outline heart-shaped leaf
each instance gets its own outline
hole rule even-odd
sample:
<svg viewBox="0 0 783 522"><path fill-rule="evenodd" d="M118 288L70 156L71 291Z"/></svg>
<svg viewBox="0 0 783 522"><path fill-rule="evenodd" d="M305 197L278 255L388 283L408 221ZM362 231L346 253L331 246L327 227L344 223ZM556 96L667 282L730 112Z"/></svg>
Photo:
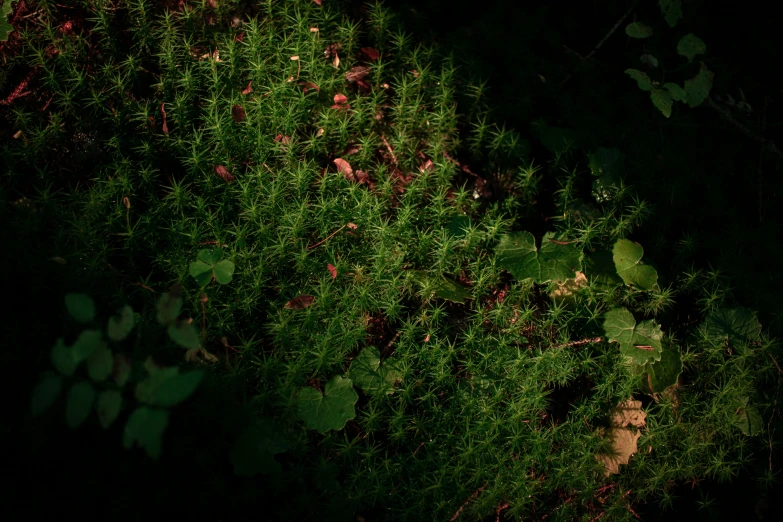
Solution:
<svg viewBox="0 0 783 522"><path fill-rule="evenodd" d="M289 443L280 426L268 419L261 419L256 423L248 426L241 431L233 447L231 454L231 460L236 476L253 476L257 474L270 474L279 472L281 468L279 463L274 459L274 455L286 451L289 447Z"/></svg>
<svg viewBox="0 0 783 522"><path fill-rule="evenodd" d="M658 325L652 320L643 321L637 324L631 312L624 308L615 308L606 313L603 328L610 342L616 342L620 344L620 351L627 363L636 368L643 366L648 363L659 361L663 350L661 343L663 333Z"/></svg>
<svg viewBox="0 0 783 522"><path fill-rule="evenodd" d="M95 400L96 392L92 385L89 381L81 381L74 384L70 389L67 396L66 409L66 420L68 425L72 428L76 428L84 422L92 409Z"/></svg>
<svg viewBox="0 0 783 522"><path fill-rule="evenodd" d="M651 80L648 75L644 72L636 69L628 69L624 72L637 82L639 89L646 91L653 91L653 85Z"/></svg>
<svg viewBox="0 0 783 522"><path fill-rule="evenodd" d="M641 22L635 22L627 25L625 30L627 35L633 38L643 39L651 36L653 32L652 28L645 24Z"/></svg>
<svg viewBox="0 0 783 522"><path fill-rule="evenodd" d="M684 88L688 105L693 108L701 104L708 96L713 84L714 73L709 70L703 62L698 73L695 77L685 81Z"/></svg>
<svg viewBox="0 0 783 522"><path fill-rule="evenodd" d="M87 359L87 366L88 374L93 381L101 382L107 379L112 373L114 362L114 354L108 347L105 342L101 342L99 345Z"/></svg>
<svg viewBox="0 0 783 522"><path fill-rule="evenodd" d="M200 287L204 287L212 281L213 277L220 284L227 284L231 282L235 267L231 261L223 260L223 251L220 247L213 249L205 249L200 251L197 260L189 265L189 273L196 280Z"/></svg>
<svg viewBox="0 0 783 522"><path fill-rule="evenodd" d="M733 345L736 345L758 340L761 334L762 327L757 318L756 313L746 308L739 307L732 309L723 309L711 312L705 320L704 324L704 328L707 339L714 342L728 342Z"/></svg>
<svg viewBox="0 0 783 522"><path fill-rule="evenodd" d="M686 94L682 87L674 83L668 82L664 84L664 87L668 92L672 99L676 101L685 102L687 98Z"/></svg>
<svg viewBox="0 0 783 522"><path fill-rule="evenodd" d="M650 54L644 54L640 56L640 61L646 65L651 68L658 68L659 63L656 57Z"/></svg>
<svg viewBox="0 0 783 522"><path fill-rule="evenodd" d="M124 430L124 448L129 449L136 445L145 449L148 456L154 460L158 459L162 450L162 437L168 424L169 416L169 412L166 410L154 409L143 406L136 409L129 417Z"/></svg>
<svg viewBox="0 0 783 522"><path fill-rule="evenodd" d="M682 371L682 363L681 354L677 346L668 342L662 342L662 348L661 359L653 363L648 363L645 369L644 379L646 387L653 393L660 393L666 390L667 388L676 384Z"/></svg>
<svg viewBox="0 0 783 522"><path fill-rule="evenodd" d="M169 292L167 292L162 295L157 304L157 319L160 324L167 325L175 321L181 312L183 301L181 297L176 296Z"/></svg>
<svg viewBox="0 0 783 522"><path fill-rule="evenodd" d="M659 0L659 6L669 27L673 28L679 19L683 17L682 8L682 0Z"/></svg>
<svg viewBox="0 0 783 522"><path fill-rule="evenodd" d="M386 394L391 395L394 391L394 385L402 379L402 373L394 360L388 359L381 363L379 350L373 346L364 348L357 357L352 360L348 373L351 380L366 393L374 395Z"/></svg>
<svg viewBox="0 0 783 522"><path fill-rule="evenodd" d="M554 280L561 282L574 277L577 270L581 270L581 250L572 244L555 240L554 233L548 232L543 236L541 249L536 248L534 236L527 231L503 235L495 251L498 257L498 265L502 268L507 270L518 280L530 279L539 284Z"/></svg>
<svg viewBox="0 0 783 522"><path fill-rule="evenodd" d="M103 428L106 429L115 421L120 412L122 405L122 397L120 391L109 389L101 392L98 396L96 403L96 412Z"/></svg>
<svg viewBox="0 0 783 522"><path fill-rule="evenodd" d="M687 58L690 64L695 56L706 53L706 46L702 40L693 34L691 33L680 39L677 46L677 50L678 54Z"/></svg>
<svg viewBox="0 0 783 522"><path fill-rule="evenodd" d="M587 257L585 264L585 271L588 278L592 283L597 285L599 289L606 290L611 289L623 284L623 280L617 273L613 258L613 253L605 249L601 251L597 251Z"/></svg>
<svg viewBox="0 0 783 522"><path fill-rule="evenodd" d="M196 390L204 375L203 371L199 370L181 373L178 367L167 367L151 373L146 379L137 385L135 394L137 399L152 406L157 406L166 408L174 406L185 400Z"/></svg>
<svg viewBox="0 0 783 522"><path fill-rule="evenodd" d="M136 317L131 307L126 305L118 311L118 315L110 317L108 323L106 332L108 337L114 341L122 341L130 334L136 323Z"/></svg>
<svg viewBox="0 0 783 522"><path fill-rule="evenodd" d="M639 245L627 239L621 239L616 242L613 248L613 258L617 273L623 280L626 284L631 285L644 290L651 290L657 283L658 273L653 267L645 265L641 262L644 253L644 249Z"/></svg>
<svg viewBox="0 0 783 522"><path fill-rule="evenodd" d="M48 374L39 382L33 391L31 405L31 412L33 416L38 416L47 410L54 402L62 390L63 380L61 376L52 374Z"/></svg>
<svg viewBox="0 0 783 522"><path fill-rule="evenodd" d="M169 325L167 329L167 332L170 338L176 343L182 347L188 349L198 349L201 345L201 340L193 324L186 321L180 321Z"/></svg>
<svg viewBox="0 0 783 522"><path fill-rule="evenodd" d="M52 350L51 357L51 362L57 371L66 376L72 376L78 364L73 355L71 348L66 345L63 338L58 338Z"/></svg>
<svg viewBox="0 0 783 522"><path fill-rule="evenodd" d="M662 113L668 119L671 115L673 100L669 92L664 89L655 88L651 93L651 99L653 103Z"/></svg>
<svg viewBox="0 0 783 522"><path fill-rule="evenodd" d="M65 296L65 302L66 308L70 315L77 321L83 323L88 323L94 320L96 313L96 309L94 301L88 295L77 293L70 293Z"/></svg>
<svg viewBox="0 0 783 522"><path fill-rule="evenodd" d="M301 388L298 397L298 413L308 428L317 430L322 433L326 433L330 429L338 430L342 429L347 421L355 417L355 404L358 400L358 395L354 389L351 380L340 376L336 376L327 382L323 393L311 387Z"/></svg>
<svg viewBox="0 0 783 522"><path fill-rule="evenodd" d="M470 288L451 278L440 274L431 274L425 271L419 270L412 271L414 279L426 290L433 292L435 296L452 302L463 303L472 297L472 293Z"/></svg>

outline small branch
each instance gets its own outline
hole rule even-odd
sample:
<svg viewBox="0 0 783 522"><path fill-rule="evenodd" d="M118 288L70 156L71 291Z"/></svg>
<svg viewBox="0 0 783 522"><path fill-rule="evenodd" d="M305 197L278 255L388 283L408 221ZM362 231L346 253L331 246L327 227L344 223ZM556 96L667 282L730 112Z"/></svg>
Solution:
<svg viewBox="0 0 783 522"><path fill-rule="evenodd" d="M628 17L635 8L639 0L635 0L632 5L628 10L616 23L604 37L598 43L590 53L582 59L582 63L588 61L602 46L622 24L624 20ZM562 88L571 78L575 72L575 71L567 76L560 84L559 87Z"/></svg>
<svg viewBox="0 0 783 522"><path fill-rule="evenodd" d="M30 94L30 91L25 91L29 83L37 71L37 66L29 71L27 75L13 91L9 95L5 100L0 101L0 105L10 105L16 99Z"/></svg>
<svg viewBox="0 0 783 522"><path fill-rule="evenodd" d="M463 504L451 518L450 522L456 521L460 516L464 510L471 501L476 499L479 495L482 492L486 489L487 485L487 484L477 489Z"/></svg>
<svg viewBox="0 0 783 522"><path fill-rule="evenodd" d="M381 137L383 142L392 158L392 160L395 166L397 166L398 162L396 157L389 143L385 137L382 133Z"/></svg>
<svg viewBox="0 0 783 522"><path fill-rule="evenodd" d="M449 161L454 164L464 172L475 177L479 177L475 173L470 170L470 168L462 164L458 161L450 156L447 152L443 151L443 156Z"/></svg>
<svg viewBox="0 0 783 522"><path fill-rule="evenodd" d="M323 244L327 241L333 237L347 226L347 224L342 226L324 239L314 244L307 247L307 251L315 248Z"/></svg>
<svg viewBox="0 0 783 522"><path fill-rule="evenodd" d="M591 338L574 341L569 342L553 346L553 348L561 348L577 346L582 346L588 344L594 343L598 343L602 341L602 337L598 337L594 338Z"/></svg>

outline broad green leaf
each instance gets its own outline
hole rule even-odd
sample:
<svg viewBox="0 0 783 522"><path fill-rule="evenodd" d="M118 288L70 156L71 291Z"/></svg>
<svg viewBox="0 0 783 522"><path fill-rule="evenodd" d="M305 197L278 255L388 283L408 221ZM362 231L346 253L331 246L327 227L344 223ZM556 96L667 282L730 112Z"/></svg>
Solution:
<svg viewBox="0 0 783 522"><path fill-rule="evenodd" d="M98 396L96 403L96 412L99 420L103 428L106 429L115 421L119 414L122 406L122 397L119 391L110 389L102 391Z"/></svg>
<svg viewBox="0 0 783 522"><path fill-rule="evenodd" d="M613 253L607 250L598 251L588 256L585 263L585 272L589 280L595 284L601 289L611 289L623 284L623 280L617 273L613 258Z"/></svg>
<svg viewBox="0 0 783 522"><path fill-rule="evenodd" d="M148 456L154 460L158 459L162 450L162 437L167 427L170 413L166 410L154 409L143 406L136 409L129 417L124 430L124 447L129 450L135 445L145 449Z"/></svg>
<svg viewBox="0 0 783 522"><path fill-rule="evenodd" d="M589 155L589 167L593 175L601 179L604 183L613 184L617 184L620 180L621 174L624 169L625 160L625 156L618 148L606 148L600 147Z"/></svg>
<svg viewBox="0 0 783 522"><path fill-rule="evenodd" d="M685 102L687 97L685 92L682 87L674 83L668 82L664 84L664 87L668 92L672 99L676 101Z"/></svg>
<svg viewBox="0 0 783 522"><path fill-rule="evenodd" d="M733 345L757 340L760 338L762 326L758 320L755 312L742 307L731 309L723 309L711 312L705 320L704 325L706 335L709 340L720 342L728 342Z"/></svg>
<svg viewBox="0 0 783 522"><path fill-rule="evenodd" d="M12 12L12 3L17 0L6 0L2 5L2 12L0 12L0 41L6 42L10 33L13 32L14 28L10 23L8 19Z"/></svg>
<svg viewBox="0 0 783 522"><path fill-rule="evenodd" d="M131 307L126 305L118 311L118 315L110 317L107 326L107 336L114 341L122 341L127 337L134 327L136 323L136 317Z"/></svg>
<svg viewBox="0 0 783 522"><path fill-rule="evenodd" d="M199 252L197 261L190 264L189 269L189 273L197 282L202 288L211 282L213 277L220 284L227 284L231 282L235 267L231 261L223 260L223 251L220 247L213 249L204 249Z"/></svg>
<svg viewBox="0 0 783 522"><path fill-rule="evenodd" d="M639 89L646 91L653 91L653 85L651 80L648 75L644 72L636 69L628 69L624 72L637 82Z"/></svg>
<svg viewBox="0 0 783 522"><path fill-rule="evenodd" d="M471 227L472 222L469 216L465 215L458 215L452 217L445 228L454 239L463 239L467 234L467 229Z"/></svg>
<svg viewBox="0 0 783 522"><path fill-rule="evenodd" d="M663 349L660 360L653 363L648 363L646 367L646 387L653 393L661 393L667 388L676 384L682 371L682 363L681 354L677 346L668 342L662 342Z"/></svg>
<svg viewBox="0 0 783 522"><path fill-rule="evenodd" d="M81 381L74 384L70 389L67 396L66 409L66 420L68 425L72 428L76 428L84 422L92 409L95 400L96 392L92 385L89 381Z"/></svg>
<svg viewBox="0 0 783 522"><path fill-rule="evenodd" d="M63 338L58 338L52 350L51 359L53 365L57 371L66 376L72 376L78 365L78 361L74 358L72 349L65 344Z"/></svg>
<svg viewBox="0 0 783 522"><path fill-rule="evenodd" d="M757 408L749 403L749 397L744 397L734 405L730 414L732 424L739 428L746 436L754 436L762 432L764 428L764 422Z"/></svg>
<svg viewBox="0 0 783 522"><path fill-rule="evenodd" d="M683 17L682 8L682 0L659 0L659 5L662 12L669 27L673 28L679 19Z"/></svg>
<svg viewBox="0 0 783 522"><path fill-rule="evenodd" d="M627 285L632 285L640 289L649 290L653 288L657 283L657 271L652 267L643 264L641 260L644 252L643 248L639 245L627 239L621 239L616 242L613 248L613 258L617 273Z"/></svg>
<svg viewBox="0 0 783 522"><path fill-rule="evenodd" d="M170 367L162 369L150 374L146 379L138 384L136 388L136 396L138 400L147 404L166 408L175 406L189 397L196 390L204 375L203 371L199 370L181 373L178 367Z"/></svg>
<svg viewBox="0 0 783 522"><path fill-rule="evenodd" d="M157 319L160 324L167 325L175 321L181 312L183 301L181 297L176 297L168 292L162 295L157 304Z"/></svg>
<svg viewBox="0 0 783 522"><path fill-rule="evenodd" d="M179 321L175 324L170 324L167 329L169 337L176 343L182 347L188 349L198 349L201 345L198 333L192 323L188 323L185 321Z"/></svg>
<svg viewBox="0 0 783 522"><path fill-rule="evenodd" d="M708 96L713 84L714 74L702 63L698 74L694 77L685 81L684 88L688 105L693 108L701 104Z"/></svg>
<svg viewBox="0 0 783 522"><path fill-rule="evenodd" d="M694 57L700 54L706 54L706 46L702 40L693 34L691 33L680 39L677 46L677 52L688 59L689 63L692 62Z"/></svg>
<svg viewBox="0 0 783 522"><path fill-rule="evenodd" d="M495 251L498 257L498 265L502 268L508 270L517 280L531 279L538 284L550 281L564 281L575 276L576 271L581 270L581 250L574 245L554 240L554 233L548 231L542 239L542 245L540 249L536 248L534 236L527 231L503 235Z"/></svg>
<svg viewBox="0 0 783 522"><path fill-rule="evenodd" d="M635 23L628 24L625 29L627 35L633 38L643 39L651 36L653 32L652 28L645 24L641 22L633 22Z"/></svg>
<svg viewBox="0 0 783 522"><path fill-rule="evenodd" d="M77 321L83 323L88 323L94 320L96 312L95 302L88 295L77 293L70 293L65 296L65 302L66 308L70 315Z"/></svg>
<svg viewBox="0 0 783 522"><path fill-rule="evenodd" d="M338 430L342 429L347 421L355 417L355 404L358 400L358 394L354 391L351 379L336 376L327 382L323 393L311 387L301 388L298 397L298 413L308 428L317 430L322 433L326 433L330 429Z"/></svg>
<svg viewBox="0 0 783 522"><path fill-rule="evenodd" d="M32 394L31 409L32 416L38 416L47 410L54 402L62 390L63 380L61 376L52 374L47 374L36 386Z"/></svg>
<svg viewBox="0 0 783 522"><path fill-rule="evenodd" d="M661 342L663 334L659 326L652 320L643 321L637 324L631 312L624 308L615 308L606 313L603 328L610 342L617 342L620 346L620 352L631 366L638 368L648 363L661 360L662 347Z"/></svg>
<svg viewBox="0 0 783 522"><path fill-rule="evenodd" d="M270 420L260 418L258 422L244 428L240 433L233 447L231 454L231 461L233 465L235 474L239 476L253 476L257 474L272 474L280 471L280 464L272 457L289 449L289 443L280 426Z"/></svg>
<svg viewBox="0 0 783 522"><path fill-rule="evenodd" d="M98 330L83 330L71 348L73 357L77 364L77 365L91 356L98 349L105 344L102 338L102 332Z"/></svg>
<svg viewBox="0 0 783 522"><path fill-rule="evenodd" d="M650 54L644 54L640 56L640 61L646 65L652 68L657 68L659 64L659 63L656 57Z"/></svg>
<svg viewBox="0 0 783 522"><path fill-rule="evenodd" d="M352 360L348 373L348 377L367 394L384 394L391 395L394 391L394 384L401 380L402 375L394 360L388 359L381 363L379 350L373 346L364 348L357 357Z"/></svg>
<svg viewBox="0 0 783 522"><path fill-rule="evenodd" d="M87 358L87 366L88 374L93 381L101 382L107 379L112 373L114 362L114 355L111 349L108 348L105 342L101 342L97 349Z"/></svg>
<svg viewBox="0 0 783 522"><path fill-rule="evenodd" d="M653 103L662 113L666 118L670 118L673 101L671 96L667 90L656 88L651 93L651 99Z"/></svg>
<svg viewBox="0 0 783 522"><path fill-rule="evenodd" d="M438 297L452 302L463 303L472 297L472 293L470 288L451 278L444 275L433 274L420 270L411 271L415 280L426 289L431 290Z"/></svg>

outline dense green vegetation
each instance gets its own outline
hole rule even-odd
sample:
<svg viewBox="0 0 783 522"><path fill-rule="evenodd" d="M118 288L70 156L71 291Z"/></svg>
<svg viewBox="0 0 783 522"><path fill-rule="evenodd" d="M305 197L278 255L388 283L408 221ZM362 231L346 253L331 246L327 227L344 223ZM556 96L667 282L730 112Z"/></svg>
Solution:
<svg viewBox="0 0 783 522"><path fill-rule="evenodd" d="M599 81L606 69L532 57L533 27L545 14L526 11L530 32L516 32L520 51L511 95L486 68L481 40L450 41L432 25L426 33L385 5L306 0L158 2L148 0L10 3L2 7L12 30L1 47L2 204L8 300L18 304L7 314L8 394L15 399L7 429L18 481L11 509L39 489L52 498L31 508L38 514L145 518L174 509L208 518L291 520L623 520L673 509L686 484L745 482L750 497L737 511L746 516L777 485L779 467L780 317L774 291L778 289L776 223L769 217L779 179L748 187L704 186L707 176L721 176L745 150L725 146L715 159L684 127L713 105L743 130L764 165L780 157L772 141L741 116L750 104L729 106L709 94L735 92L724 63L709 60L712 34L702 25L687 26L688 9L676 1L645 4L617 25L629 40L609 81ZM721 515L709 490L693 507L701 517ZM728 219L707 211L716 205L727 209Z"/></svg>

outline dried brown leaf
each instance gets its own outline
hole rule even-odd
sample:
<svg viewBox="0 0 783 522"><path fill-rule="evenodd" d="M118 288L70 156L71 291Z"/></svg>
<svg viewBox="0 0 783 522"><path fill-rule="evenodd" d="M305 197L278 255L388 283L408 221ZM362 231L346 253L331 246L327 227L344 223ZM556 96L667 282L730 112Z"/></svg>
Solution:
<svg viewBox="0 0 783 522"><path fill-rule="evenodd" d="M348 101L348 97L343 94L339 94L339 93L334 95L333 100L335 104L340 105L346 104Z"/></svg>
<svg viewBox="0 0 783 522"><path fill-rule="evenodd" d="M374 48L368 47L364 47L366 48L361 48L361 52L365 59L369 61L377 61L380 57L380 52Z"/></svg>
<svg viewBox="0 0 783 522"><path fill-rule="evenodd" d="M222 165L216 165L215 170L216 174L227 182L231 182L235 179L233 175Z"/></svg>
<svg viewBox="0 0 783 522"><path fill-rule="evenodd" d="M249 94L253 92L252 85L252 81L250 81L247 86L246 88L241 91L241 94L245 95Z"/></svg>
<svg viewBox="0 0 783 522"><path fill-rule="evenodd" d="M610 455L596 455L597 460L604 465L606 477L619 473L619 464L629 464L629 458L638 451L637 442L640 437L640 432L624 428L609 428L604 434L607 439L611 441L613 453Z"/></svg>
<svg viewBox="0 0 783 522"><path fill-rule="evenodd" d="M434 169L434 165L431 159L427 159L423 164L419 166L419 172L424 173L428 171L432 171Z"/></svg>
<svg viewBox="0 0 783 522"><path fill-rule="evenodd" d="M647 413L640 409L642 405L641 401L636 401L628 399L622 402L612 409L611 413L611 424L615 427L622 428L629 424L638 427L645 427Z"/></svg>
<svg viewBox="0 0 783 522"><path fill-rule="evenodd" d="M314 300L314 296L305 294L304 295L300 295L292 299L284 305L284 309L293 310L297 310L306 308L312 305Z"/></svg>
<svg viewBox="0 0 783 522"><path fill-rule="evenodd" d="M350 82L354 82L362 79L370 73L369 67L359 65L352 68L344 75L346 79Z"/></svg>
<svg viewBox="0 0 783 522"><path fill-rule="evenodd" d="M313 2L319 6L323 5L322 4L322 0L313 0Z"/></svg>
<svg viewBox="0 0 783 522"><path fill-rule="evenodd" d="M337 167L339 172L342 173L345 178L351 181L356 181L352 168L349 162L341 158L337 158L332 161Z"/></svg>
<svg viewBox="0 0 783 522"><path fill-rule="evenodd" d="M246 111L242 106L238 105L233 105L232 110L232 117L235 122L240 123L246 119Z"/></svg>
<svg viewBox="0 0 783 522"><path fill-rule="evenodd" d="M347 222L347 227L352 230L356 230L358 227L357 225L351 222L349 222L348 224Z"/></svg>
<svg viewBox="0 0 783 522"><path fill-rule="evenodd" d="M161 111L163 121L162 126L162 132L166 135L170 134L167 126L166 111L165 113L164 103L161 103L160 108L160 113Z"/></svg>
<svg viewBox="0 0 783 522"><path fill-rule="evenodd" d="M582 272L576 271L576 278L568 279L562 283L558 283L557 288L550 294L550 298L557 302L562 303L570 301L573 299L574 294L587 285L588 281L585 275Z"/></svg>
<svg viewBox="0 0 783 522"><path fill-rule="evenodd" d="M336 279L338 274L335 266L331 264L327 264L327 269L330 273L332 277L332 279Z"/></svg>
<svg viewBox="0 0 783 522"><path fill-rule="evenodd" d="M320 92L320 87L314 83L312 82L303 81L298 84L304 86L304 91L305 93L311 88L317 91L318 92Z"/></svg>

